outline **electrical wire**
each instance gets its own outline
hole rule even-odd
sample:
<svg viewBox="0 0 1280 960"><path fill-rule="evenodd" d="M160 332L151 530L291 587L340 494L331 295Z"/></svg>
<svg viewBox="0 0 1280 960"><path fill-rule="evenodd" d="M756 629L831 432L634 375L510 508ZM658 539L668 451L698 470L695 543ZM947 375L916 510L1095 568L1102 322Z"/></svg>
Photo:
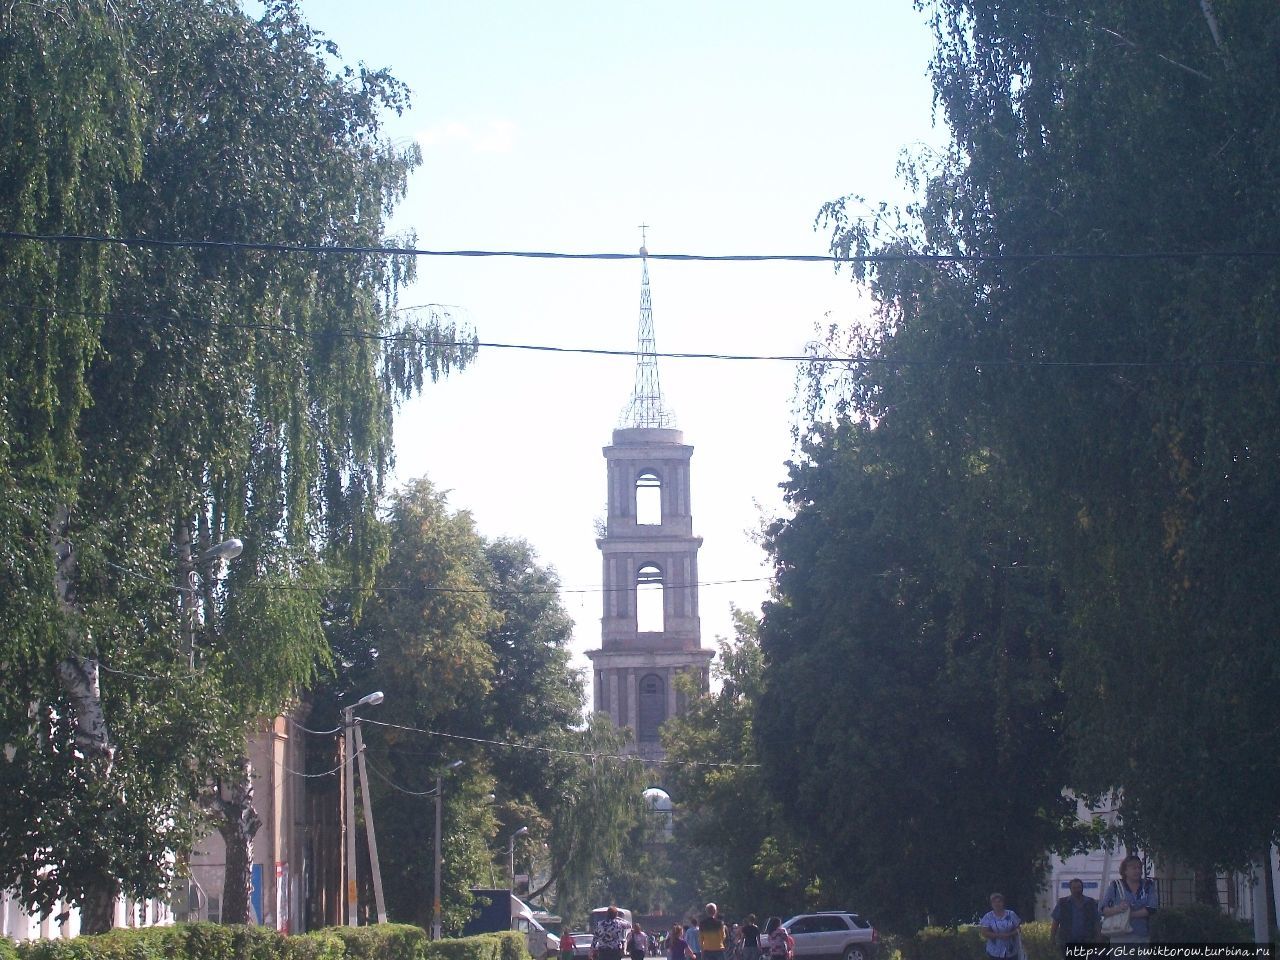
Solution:
<svg viewBox="0 0 1280 960"><path fill-rule="evenodd" d="M540 745L467 736L381 721L365 717L361 721L378 726L469 743L535 752L553 755L583 757L594 760L605 759L644 764L707 767L718 768L757 768L759 764L747 764L648 758L632 755L603 753L591 751L579 751L548 747Z"/></svg>
<svg viewBox="0 0 1280 960"><path fill-rule="evenodd" d="M344 727L340 725L328 730L314 730L305 726L291 717L286 716L286 720L293 726L306 733L321 736L330 736L343 731Z"/></svg>
<svg viewBox="0 0 1280 960"><path fill-rule="evenodd" d="M252 241L162 239L81 234L50 234L5 230L0 232L0 240L37 242L47 244L95 244L156 249L242 250L259 252L352 255L602 261L650 260L684 262L718 262L877 263L934 263L1035 262L1050 261L1095 262L1217 259L1280 259L1280 250L1241 250L1094 252L1069 252L978 254L928 254L886 253L857 255L815 254L727 254L571 252L516 250L446 250L384 245L298 244Z"/></svg>
<svg viewBox="0 0 1280 960"><path fill-rule="evenodd" d="M409 592L456 594L484 594L498 596L528 596L574 594L600 594L629 591L634 588L628 585L613 587L598 586L574 588L549 587L544 589L521 590L479 586L469 587L446 587L421 585L417 586L393 586L373 587L370 592L376 594L391 594ZM664 590L673 590L771 581L772 577L750 577L696 582L691 584L677 583L663 585ZM104 559L103 563L124 574L181 593L189 590L176 584L169 584L150 576ZM302 592L315 593L323 588L291 584L259 584L260 588L273 592Z"/></svg>
<svg viewBox="0 0 1280 960"><path fill-rule="evenodd" d="M347 765L347 761L345 760L329 770L319 773L312 774L294 770L286 766L281 760L276 764L286 771L294 775L310 779L334 775L340 771ZM350 759L353 759L364 751L364 747L353 752Z"/></svg>
<svg viewBox="0 0 1280 960"><path fill-rule="evenodd" d="M365 763L366 767L372 771L375 775L390 787L406 795L418 797L434 797L438 791L434 788L426 791L413 791L399 785L394 782L374 764L366 756Z"/></svg>
<svg viewBox="0 0 1280 960"><path fill-rule="evenodd" d="M664 359L740 362L775 362L877 366L889 368L1045 368L1099 370L1123 369L1280 368L1280 360L1248 358L1182 358L1075 360L997 357L973 358L924 358L894 357L866 354L755 354L684 351L663 351L646 354ZM486 349L633 359L641 355L635 348L610 348L473 340L450 340L407 336L397 332L381 333L352 328L340 328L322 331L302 330L282 324L233 322L198 316L153 314L132 312L63 310L43 305L3 302L2 306L36 312L93 318L167 323L199 321L211 328L275 333L311 340L347 339L448 349Z"/></svg>

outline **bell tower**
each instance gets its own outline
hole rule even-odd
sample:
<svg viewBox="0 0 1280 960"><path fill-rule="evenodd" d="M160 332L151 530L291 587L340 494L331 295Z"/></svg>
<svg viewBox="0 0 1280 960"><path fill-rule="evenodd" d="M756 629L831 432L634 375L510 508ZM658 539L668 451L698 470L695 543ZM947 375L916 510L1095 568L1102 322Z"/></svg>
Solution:
<svg viewBox="0 0 1280 960"><path fill-rule="evenodd" d="M662 723L685 710L685 695L676 690L675 680L681 673L693 674L700 689L707 690L712 652L701 648L697 554L703 540L693 534L690 481L692 451L663 403L658 373L646 249L642 246L641 304L634 392L610 445L604 447L608 504L604 536L596 540L603 559L603 607L601 648L586 653L593 663L594 710L610 714L616 725L633 729L635 754L659 760L664 754L658 734Z"/></svg>

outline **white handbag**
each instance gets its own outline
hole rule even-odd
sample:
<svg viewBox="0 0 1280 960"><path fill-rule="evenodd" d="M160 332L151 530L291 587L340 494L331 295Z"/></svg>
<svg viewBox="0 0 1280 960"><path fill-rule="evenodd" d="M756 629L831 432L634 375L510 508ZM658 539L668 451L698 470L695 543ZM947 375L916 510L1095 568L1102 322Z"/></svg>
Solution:
<svg viewBox="0 0 1280 960"><path fill-rule="evenodd" d="M1115 891L1116 906L1123 905L1124 909L1120 912L1101 918L1101 932L1104 937L1120 936L1132 933L1132 927L1130 921L1130 907L1118 881L1112 881Z"/></svg>

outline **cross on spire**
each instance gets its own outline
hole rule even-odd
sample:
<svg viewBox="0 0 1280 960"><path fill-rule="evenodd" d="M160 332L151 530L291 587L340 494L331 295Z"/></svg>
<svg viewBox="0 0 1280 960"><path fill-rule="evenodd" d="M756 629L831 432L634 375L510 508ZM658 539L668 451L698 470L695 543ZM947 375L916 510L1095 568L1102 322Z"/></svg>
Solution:
<svg viewBox="0 0 1280 960"><path fill-rule="evenodd" d="M623 426L631 428L670 428L675 426L674 416L664 407L658 371L646 247L648 224L641 224L642 244L640 251L642 258L642 278L635 381L633 395L623 414Z"/></svg>

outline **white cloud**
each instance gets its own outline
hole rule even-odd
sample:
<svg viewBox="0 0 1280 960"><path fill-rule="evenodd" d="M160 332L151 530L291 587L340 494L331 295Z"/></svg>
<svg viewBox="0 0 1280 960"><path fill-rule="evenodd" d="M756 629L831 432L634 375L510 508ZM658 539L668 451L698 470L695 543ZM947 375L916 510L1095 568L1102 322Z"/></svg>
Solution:
<svg viewBox="0 0 1280 960"><path fill-rule="evenodd" d="M516 123L501 118L475 121L446 120L435 124L418 133L417 140L424 150L440 147L460 147L474 153L509 153L513 149L517 132Z"/></svg>

